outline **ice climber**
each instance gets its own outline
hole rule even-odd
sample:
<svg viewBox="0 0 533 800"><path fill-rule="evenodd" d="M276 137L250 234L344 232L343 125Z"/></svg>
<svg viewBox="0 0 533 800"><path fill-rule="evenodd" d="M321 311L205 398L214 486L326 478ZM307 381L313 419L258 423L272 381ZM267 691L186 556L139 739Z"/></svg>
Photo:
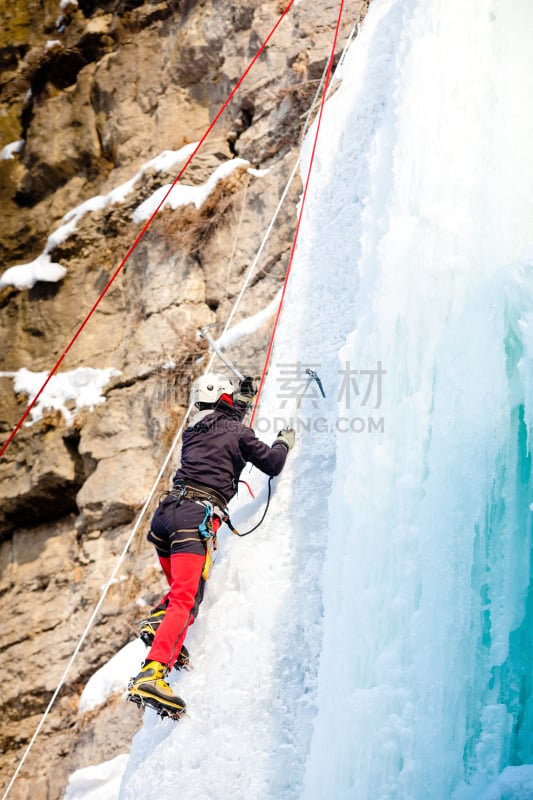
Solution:
<svg viewBox="0 0 533 800"><path fill-rule="evenodd" d="M255 393L252 380L245 377L235 395L231 379L207 372L192 385L191 400L197 410L183 436L181 464L174 477L173 489L162 501L153 515L147 539L154 545L170 589L141 625L141 638L150 648L141 670L129 683L128 698L140 705L149 705L162 714L178 718L185 712L185 702L175 695L165 679L172 667L187 667L188 655L184 642L188 628L196 617L202 600L210 563L211 550L216 544L216 533L227 513L226 506L236 493L239 477L248 461L269 476L279 475L295 440L295 432L291 429L281 430L271 447L259 440L252 429L241 422L253 400Z"/></svg>

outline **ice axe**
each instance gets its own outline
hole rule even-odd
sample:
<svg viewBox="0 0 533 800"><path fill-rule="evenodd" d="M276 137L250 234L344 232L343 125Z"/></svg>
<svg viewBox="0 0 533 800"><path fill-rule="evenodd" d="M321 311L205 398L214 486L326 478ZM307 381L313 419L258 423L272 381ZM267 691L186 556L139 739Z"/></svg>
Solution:
<svg viewBox="0 0 533 800"><path fill-rule="evenodd" d="M310 368L306 368L305 372L308 376L304 386L301 392L297 398L296 407L296 411L297 413L300 409L302 401L309 387L314 380L317 384L322 395L324 398L326 397L324 389L320 378L316 372ZM294 417L290 421L290 427L294 427Z"/></svg>
<svg viewBox="0 0 533 800"><path fill-rule="evenodd" d="M306 368L306 372L309 377L308 378L302 391L299 396L297 401L296 410L299 410L301 405L302 400L305 395L308 388L311 384L313 380L316 382L323 397L326 397L323 387L322 383L317 373L309 368Z"/></svg>
<svg viewBox="0 0 533 800"><path fill-rule="evenodd" d="M208 325L201 328L200 335L205 338L212 350L230 370L241 382L244 380L244 376L235 366L227 356L223 352L211 335L209 329L213 325Z"/></svg>

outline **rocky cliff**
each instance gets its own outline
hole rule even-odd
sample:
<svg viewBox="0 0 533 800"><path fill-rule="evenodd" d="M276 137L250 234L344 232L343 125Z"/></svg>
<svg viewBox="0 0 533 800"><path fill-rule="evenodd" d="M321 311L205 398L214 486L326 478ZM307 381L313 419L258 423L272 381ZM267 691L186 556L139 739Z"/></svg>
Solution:
<svg viewBox="0 0 533 800"><path fill-rule="evenodd" d="M0 604L5 682L1 707L1 783L4 790L33 734L109 578L186 409L190 381L207 364L205 343L198 339L197 330L210 322L224 325L297 157L303 126L329 55L338 11L337 4L296 3L179 183L198 188L192 202L160 211L61 365L60 374L84 382L88 369L105 378L98 393L81 402L75 392L43 406L22 427L0 460ZM27 406L31 384L39 387L142 230L141 204L176 177L181 158L155 158L198 141L286 5L275 0L176 0L169 2L130 0L0 0L0 198L2 217L0 233L1 439L4 443ZM79 696L89 676L137 633L137 620L164 588L153 554L145 541L146 521L140 529L9 797L53 800L63 795L70 772L125 752L142 716L119 696L88 714L78 715ZM283 279L293 238L300 185L295 181L234 321L261 311L275 296ZM272 320L232 347L231 357L248 372L260 373ZM351 0L345 8L338 52L366 8L365 0ZM236 158L235 169L218 169ZM159 490L168 488L170 470Z"/></svg>

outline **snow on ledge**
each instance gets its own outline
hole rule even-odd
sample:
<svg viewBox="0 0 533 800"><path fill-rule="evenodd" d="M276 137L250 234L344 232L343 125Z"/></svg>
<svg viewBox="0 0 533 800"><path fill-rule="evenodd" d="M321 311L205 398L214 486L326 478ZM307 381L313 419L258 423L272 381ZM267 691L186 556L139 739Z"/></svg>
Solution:
<svg viewBox="0 0 533 800"><path fill-rule="evenodd" d="M0 160L7 160L14 159L15 154L19 154L22 150L25 143L25 139L21 139L5 145L1 152L0 156Z"/></svg>
<svg viewBox="0 0 533 800"><path fill-rule="evenodd" d="M0 288L11 285L20 290L33 287L37 281L58 282L65 276L67 271L65 267L51 260L50 253L73 233L82 217L87 213L104 209L108 206L123 203L128 195L132 192L137 182L147 170L151 169L157 172L167 172L178 164L183 164L192 154L199 143L193 142L175 151L166 150L144 164L134 176L105 195L95 195L74 208L64 215L59 226L48 238L44 251L31 262L10 267L0 277ZM239 168L248 167L248 172L257 177L263 177L269 170L256 170L249 167L249 162L243 159L235 158L221 164L203 185L195 186L176 184L164 205L169 205L173 209L192 203L199 209L219 182ZM132 220L136 223L148 220L172 185L166 183L136 208ZM2 152L2 159L13 158L13 153L20 152L25 142L21 140L5 147Z"/></svg>
<svg viewBox="0 0 533 800"><path fill-rule="evenodd" d="M0 288L11 285L20 290L33 287L37 281L57 282L63 278L67 271L65 267L52 261L50 257L52 250L67 239L75 230L79 221L86 213L103 209L107 206L123 202L143 173L149 169L157 171L167 171L177 164L185 162L197 146L197 143L191 143L175 151L165 151L147 162L141 168L131 179L112 190L107 195L95 195L68 212L62 219L59 227L49 236L43 252L33 261L8 268L0 277ZM6 148L2 152L2 158L13 157L5 154ZM13 147L16 143L5 147Z"/></svg>
<svg viewBox="0 0 533 800"><path fill-rule="evenodd" d="M230 329L217 340L217 345L219 349L223 351L242 338L251 334L257 330L275 314L281 300L282 290L281 288L271 302L264 308L255 314L245 319L238 323Z"/></svg>
<svg viewBox="0 0 533 800"><path fill-rule="evenodd" d="M169 206L174 210L193 203L198 211L220 181L226 178L237 169L249 167L249 162L243 159L236 158L220 164L204 184L194 186L177 184L161 208ZM134 224L148 220L153 214L172 184L169 183L161 187L136 208L133 217Z"/></svg>
<svg viewBox="0 0 533 800"><path fill-rule="evenodd" d="M83 714L101 705L113 694L125 691L130 678L135 676L139 671L146 655L146 647L140 639L136 639L123 647L102 667L93 674L84 688L81 696L78 710L79 714Z"/></svg>
<svg viewBox="0 0 533 800"><path fill-rule="evenodd" d="M31 262L14 266L7 269L0 277L0 288L11 285L20 290L27 288L32 288L37 281L56 282L61 280L65 275L67 271L65 267L58 263L52 261L48 253L44 252Z"/></svg>
<svg viewBox="0 0 533 800"><path fill-rule="evenodd" d="M247 169L248 173L255 177L262 177L266 176L270 171L270 168L258 169L249 167L251 168Z"/></svg>
<svg viewBox="0 0 533 800"><path fill-rule="evenodd" d="M121 374L115 368L97 369L87 367L80 367L72 371L53 375L36 404L31 410L31 424L42 418L45 409L55 409L60 410L67 423L71 422L78 411L83 407L89 407L92 411L95 406L104 403L106 399L100 394L112 377ZM45 372L33 372L23 367L15 372L0 372L0 377L10 377L14 379L14 392L27 394L30 404L49 375ZM75 399L75 408L73 413L66 407L66 403Z"/></svg>
<svg viewBox="0 0 533 800"><path fill-rule="evenodd" d="M128 762L129 754L122 754L110 760L100 764L79 769L70 775L64 800L116 800L119 794L121 780Z"/></svg>
<svg viewBox="0 0 533 800"><path fill-rule="evenodd" d="M63 49L63 43L59 40L48 40L45 45L45 52L56 52Z"/></svg>

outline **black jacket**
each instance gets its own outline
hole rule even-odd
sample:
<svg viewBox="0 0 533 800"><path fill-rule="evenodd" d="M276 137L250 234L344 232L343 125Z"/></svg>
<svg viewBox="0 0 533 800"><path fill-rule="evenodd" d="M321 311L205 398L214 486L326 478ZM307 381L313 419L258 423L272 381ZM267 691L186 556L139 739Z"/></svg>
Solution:
<svg viewBox="0 0 533 800"><path fill-rule="evenodd" d="M225 403L219 403L216 409L198 422L184 431L180 466L175 475L174 481L190 481L215 490L223 495L227 502L236 494L240 475L247 462L251 463L269 476L279 475L284 465L288 451L284 443L275 441L271 447L259 440L252 429L242 424L233 409Z"/></svg>

